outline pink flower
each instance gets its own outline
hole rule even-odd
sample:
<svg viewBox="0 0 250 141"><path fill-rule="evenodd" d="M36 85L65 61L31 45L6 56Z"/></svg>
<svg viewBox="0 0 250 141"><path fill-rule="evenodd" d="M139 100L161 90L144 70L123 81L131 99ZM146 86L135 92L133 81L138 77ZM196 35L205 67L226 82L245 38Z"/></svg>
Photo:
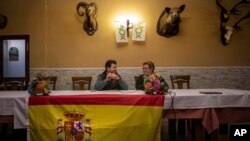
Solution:
<svg viewBox="0 0 250 141"><path fill-rule="evenodd" d="M156 81L155 79L153 83L154 89L155 92L159 92L160 90L160 80L158 78Z"/></svg>

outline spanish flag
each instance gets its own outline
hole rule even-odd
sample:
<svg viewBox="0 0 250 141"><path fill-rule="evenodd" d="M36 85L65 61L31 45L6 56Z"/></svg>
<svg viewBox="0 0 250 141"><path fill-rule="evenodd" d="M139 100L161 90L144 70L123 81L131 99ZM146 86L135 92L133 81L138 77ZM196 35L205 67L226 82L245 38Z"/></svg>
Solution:
<svg viewBox="0 0 250 141"><path fill-rule="evenodd" d="M33 96L29 98L29 108L28 110L30 126L30 140L33 141L160 141L160 129L163 106L164 100L164 96L160 95L129 95L107 94L88 94L90 95L54 96Z"/></svg>

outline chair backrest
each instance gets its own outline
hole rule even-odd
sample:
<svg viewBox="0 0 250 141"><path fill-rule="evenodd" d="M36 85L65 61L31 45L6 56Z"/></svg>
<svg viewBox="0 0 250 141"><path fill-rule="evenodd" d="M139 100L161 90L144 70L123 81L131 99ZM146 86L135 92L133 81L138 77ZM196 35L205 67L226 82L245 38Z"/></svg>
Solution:
<svg viewBox="0 0 250 141"><path fill-rule="evenodd" d="M56 86L57 76L50 76L46 78L49 79L49 83L48 85L49 89L51 86L53 90L56 90Z"/></svg>
<svg viewBox="0 0 250 141"><path fill-rule="evenodd" d="M177 88L179 89L183 89L184 88L184 84L186 84L186 88L189 89L190 89L190 75L170 75L171 82L172 84L172 88L175 89L176 89L175 84L177 84Z"/></svg>
<svg viewBox="0 0 250 141"><path fill-rule="evenodd" d="M137 81L137 79L140 77L138 76L134 76L134 80Z"/></svg>
<svg viewBox="0 0 250 141"><path fill-rule="evenodd" d="M24 85L26 78L24 77L5 77L3 78L4 90L16 90L14 91L19 90L24 90Z"/></svg>
<svg viewBox="0 0 250 141"><path fill-rule="evenodd" d="M83 86L88 85L88 90L90 90L91 85L92 77L72 77L73 89L73 90L83 90L86 88ZM77 88L77 84L79 86L78 89Z"/></svg>

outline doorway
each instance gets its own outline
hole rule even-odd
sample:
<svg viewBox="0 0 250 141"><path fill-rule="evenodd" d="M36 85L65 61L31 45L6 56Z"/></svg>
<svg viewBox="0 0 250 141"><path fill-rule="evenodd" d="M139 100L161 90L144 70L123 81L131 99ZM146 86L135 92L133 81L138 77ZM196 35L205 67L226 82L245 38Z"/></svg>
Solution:
<svg viewBox="0 0 250 141"><path fill-rule="evenodd" d="M24 77L25 78L25 82L24 87L26 90L29 80L29 35L8 35L4 36L0 36L0 55L1 53L0 62L0 67L1 65L0 72L0 82L2 85L4 77L5 78L11 78L15 79L16 78L20 78Z"/></svg>

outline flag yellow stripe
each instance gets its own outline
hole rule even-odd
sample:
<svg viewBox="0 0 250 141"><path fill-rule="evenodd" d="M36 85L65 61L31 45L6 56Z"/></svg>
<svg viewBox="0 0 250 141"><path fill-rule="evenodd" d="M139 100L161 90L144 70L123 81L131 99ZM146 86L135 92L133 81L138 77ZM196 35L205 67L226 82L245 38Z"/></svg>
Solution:
<svg viewBox="0 0 250 141"><path fill-rule="evenodd" d="M92 130L93 134L91 135L92 141L160 141L160 127L162 112L162 107L156 106L129 106L107 105L37 105L35 106L29 106L29 112L31 135L31 141L56 141L57 139L56 129L58 125L58 119L62 119L63 123L68 120L63 114L69 111L78 111L85 114L82 120L84 123L86 119L90 119L90 123Z"/></svg>

